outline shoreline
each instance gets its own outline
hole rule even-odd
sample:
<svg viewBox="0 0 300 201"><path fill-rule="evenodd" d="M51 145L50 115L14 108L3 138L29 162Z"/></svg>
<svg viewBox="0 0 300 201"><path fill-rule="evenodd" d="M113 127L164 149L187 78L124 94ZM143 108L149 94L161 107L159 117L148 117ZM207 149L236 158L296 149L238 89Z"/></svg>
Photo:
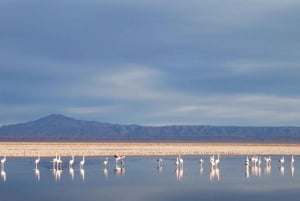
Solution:
<svg viewBox="0 0 300 201"><path fill-rule="evenodd" d="M300 155L300 143L289 144L287 143L227 143L187 142L128 142L0 142L0 156L17 157L35 157L39 155L42 157L51 157L57 154L63 156L69 156L73 155L78 156L112 156L116 154L131 156L154 156L181 155L209 155L213 154L228 155Z"/></svg>

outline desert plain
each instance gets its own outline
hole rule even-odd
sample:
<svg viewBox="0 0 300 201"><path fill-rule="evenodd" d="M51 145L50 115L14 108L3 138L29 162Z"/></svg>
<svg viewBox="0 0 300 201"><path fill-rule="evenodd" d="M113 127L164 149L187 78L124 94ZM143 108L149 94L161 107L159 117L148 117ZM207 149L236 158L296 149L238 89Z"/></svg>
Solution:
<svg viewBox="0 0 300 201"><path fill-rule="evenodd" d="M288 144L278 143L280 144L264 143L195 143L191 142L187 143L179 142L0 142L0 155L4 155L12 157L31 157L39 155L45 157L55 156L57 154L63 156L69 156L73 155L78 156L112 156L118 154L132 156L154 156L177 155L208 155L212 154L231 155L300 155L300 144Z"/></svg>

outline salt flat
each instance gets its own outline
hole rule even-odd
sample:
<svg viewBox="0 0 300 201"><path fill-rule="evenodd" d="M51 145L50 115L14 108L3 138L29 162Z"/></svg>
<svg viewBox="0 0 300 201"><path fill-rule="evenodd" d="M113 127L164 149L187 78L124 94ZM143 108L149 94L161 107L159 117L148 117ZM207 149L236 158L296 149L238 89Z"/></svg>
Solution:
<svg viewBox="0 0 300 201"><path fill-rule="evenodd" d="M233 155L288 155L292 154L296 155L300 155L300 144L265 144L243 143L177 143L165 142L161 143L131 142L97 142L93 143L81 142L0 142L0 155L23 157L30 157L39 155L42 156L53 156L57 154L63 156L75 155L79 156L83 155L88 156L108 156L118 154L136 156L148 156L179 155L177 154L186 155L206 155L210 154Z"/></svg>

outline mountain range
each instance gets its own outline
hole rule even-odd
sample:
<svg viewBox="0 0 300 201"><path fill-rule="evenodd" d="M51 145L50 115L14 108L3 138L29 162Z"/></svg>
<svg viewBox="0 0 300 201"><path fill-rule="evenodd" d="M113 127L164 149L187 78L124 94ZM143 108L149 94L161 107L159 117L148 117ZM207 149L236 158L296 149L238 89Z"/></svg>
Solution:
<svg viewBox="0 0 300 201"><path fill-rule="evenodd" d="M155 142L164 141L193 142L259 142L270 143L274 142L287 143L300 143L300 127L258 127L236 126L220 126L192 125L154 126L126 125L105 123L94 121L89 121L79 120L59 114L52 114L33 121L0 127L0 141L151 141Z"/></svg>

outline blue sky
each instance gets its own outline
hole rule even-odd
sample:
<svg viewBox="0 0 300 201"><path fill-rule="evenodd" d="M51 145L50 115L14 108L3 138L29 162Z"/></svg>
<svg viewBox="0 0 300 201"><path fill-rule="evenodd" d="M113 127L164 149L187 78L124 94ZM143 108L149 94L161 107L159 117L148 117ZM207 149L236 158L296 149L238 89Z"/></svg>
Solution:
<svg viewBox="0 0 300 201"><path fill-rule="evenodd" d="M80 119L127 124L158 125L184 124L219 125L280 126L285 125L300 126L300 0L253 0L249 1L235 0L190 0L182 1L160 0L27 0L1 0L0 9L0 125L29 121L53 113L58 113Z"/></svg>

